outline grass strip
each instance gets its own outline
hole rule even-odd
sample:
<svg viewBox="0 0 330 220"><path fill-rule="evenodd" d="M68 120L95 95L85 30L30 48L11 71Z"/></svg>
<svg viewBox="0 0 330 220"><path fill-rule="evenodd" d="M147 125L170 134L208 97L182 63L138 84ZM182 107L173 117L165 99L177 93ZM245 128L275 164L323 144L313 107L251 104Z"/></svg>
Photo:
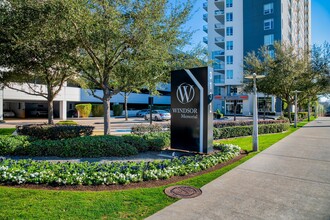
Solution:
<svg viewBox="0 0 330 220"><path fill-rule="evenodd" d="M0 128L0 135L11 135L16 129L17 128Z"/></svg>
<svg viewBox="0 0 330 220"><path fill-rule="evenodd" d="M178 200L167 197L163 192L166 186L151 188L146 188L107 192L85 192L46 190L37 190L5 187L0 186L0 219L143 219ZM232 164L215 171L198 176L176 183L200 187L215 179L256 155L258 153L254 152ZM261 151L297 130L297 129L309 122L305 121L298 124L298 128L291 127L286 133L261 135L259 141ZM248 151L252 149L252 137L237 138L219 141L222 143L227 143L236 144Z"/></svg>

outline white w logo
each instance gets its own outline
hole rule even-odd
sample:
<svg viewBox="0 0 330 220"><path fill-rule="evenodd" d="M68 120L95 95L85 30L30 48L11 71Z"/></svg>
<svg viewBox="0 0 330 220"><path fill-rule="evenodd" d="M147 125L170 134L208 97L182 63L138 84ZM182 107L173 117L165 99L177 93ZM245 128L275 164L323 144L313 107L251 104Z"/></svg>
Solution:
<svg viewBox="0 0 330 220"><path fill-rule="evenodd" d="M189 103L190 102L194 99L195 93L194 89L192 85L186 83L182 83L182 84L178 86L176 93L177 98L180 103L185 104Z"/></svg>

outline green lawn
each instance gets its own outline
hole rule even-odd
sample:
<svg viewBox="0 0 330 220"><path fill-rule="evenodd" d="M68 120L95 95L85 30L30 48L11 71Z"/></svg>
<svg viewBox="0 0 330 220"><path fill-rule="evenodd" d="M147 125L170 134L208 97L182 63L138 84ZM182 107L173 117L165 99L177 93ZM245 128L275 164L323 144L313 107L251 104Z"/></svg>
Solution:
<svg viewBox="0 0 330 220"><path fill-rule="evenodd" d="M11 135L16 129L17 128L0 128L0 135Z"/></svg>
<svg viewBox="0 0 330 220"><path fill-rule="evenodd" d="M164 195L163 191L167 186L151 188L146 188L107 192L83 192L67 191L45 190L35 190L3 187L0 187L0 219L128 219L143 219L176 201L176 199L172 199ZM176 183L189 185L197 187L201 187L211 181L227 172L255 155L257 153L252 153L246 157L224 168L202 175ZM295 131L296 129L290 128L286 133L261 135L259 140L260 144L260 150L263 150ZM251 150L252 141L250 137L244 137L220 141L222 142L236 144L246 150ZM298 127L302 126L308 122L301 122Z"/></svg>

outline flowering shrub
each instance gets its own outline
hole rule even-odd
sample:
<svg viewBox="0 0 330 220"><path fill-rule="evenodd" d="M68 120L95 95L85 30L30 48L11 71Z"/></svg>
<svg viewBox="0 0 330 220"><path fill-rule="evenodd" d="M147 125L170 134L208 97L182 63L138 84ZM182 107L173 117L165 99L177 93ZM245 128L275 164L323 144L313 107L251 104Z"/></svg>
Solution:
<svg viewBox="0 0 330 220"><path fill-rule="evenodd" d="M62 163L55 163L44 161L21 160L17 161L8 159L4 160L0 159L0 183L9 184L22 184L26 183L35 184L62 185L99 185L128 184L128 183L162 179L167 179L173 176L183 176L195 172L201 171L231 159L239 155L240 151L239 147L231 145L217 145L217 148L223 151L209 155L205 155L187 156L168 160L148 162L123 162L101 163L91 163L87 162L77 163L72 163L68 162Z"/></svg>

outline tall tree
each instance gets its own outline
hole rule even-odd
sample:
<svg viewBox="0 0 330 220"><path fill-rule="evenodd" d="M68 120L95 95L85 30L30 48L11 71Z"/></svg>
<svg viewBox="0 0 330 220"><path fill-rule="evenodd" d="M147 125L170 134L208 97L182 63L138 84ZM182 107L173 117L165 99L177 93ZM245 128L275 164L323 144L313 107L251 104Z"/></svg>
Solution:
<svg viewBox="0 0 330 220"><path fill-rule="evenodd" d="M257 54L253 52L249 53L244 59L244 69L247 74L257 73L258 74L264 74L267 76L259 80L257 86L259 92L274 95L285 101L288 105L287 111L289 116L291 113L291 108L294 102L294 90L299 90L303 92L308 92L304 88L306 81L306 75L308 72L309 59L308 52L298 49L288 44L275 42L274 46L275 56L271 57L267 47L262 47ZM251 83L246 87L251 89Z"/></svg>
<svg viewBox="0 0 330 220"><path fill-rule="evenodd" d="M31 0L11 0L0 5L0 68L0 80L3 85L15 90L45 98L48 103L48 123L53 125L53 103L54 99L61 89L66 81L72 77L76 72L71 66L70 60L73 55L77 53L74 33L70 33L67 24L66 19L70 9L63 2L56 0L35 1Z"/></svg>
<svg viewBox="0 0 330 220"><path fill-rule="evenodd" d="M183 4L171 5L168 0L85 0L72 3L70 20L77 35L80 51L80 57L74 61L79 69L83 78L87 81L93 95L103 102L105 112L104 119L104 134L110 134L110 101L111 97L121 91L124 87L119 82L123 75L128 73L122 71L122 67L133 61L143 68L144 73L143 78L147 83L148 88L155 88L157 83L161 82L169 72L170 66L171 51L187 43L191 33L182 29L182 24L186 22L192 8L190 0ZM130 80L137 81L141 80L141 76L131 71L133 74ZM96 89L102 89L103 95L96 94Z"/></svg>

